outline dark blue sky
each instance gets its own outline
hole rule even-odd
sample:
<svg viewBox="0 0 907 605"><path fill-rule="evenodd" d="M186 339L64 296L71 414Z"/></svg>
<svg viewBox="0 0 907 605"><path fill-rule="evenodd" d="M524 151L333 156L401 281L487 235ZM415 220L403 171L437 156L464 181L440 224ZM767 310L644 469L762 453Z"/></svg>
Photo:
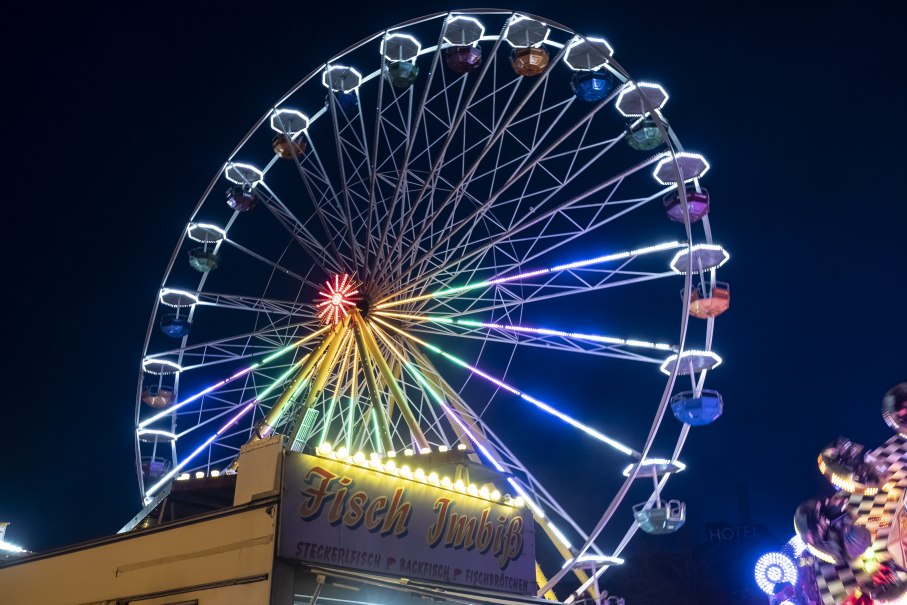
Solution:
<svg viewBox="0 0 907 605"><path fill-rule="evenodd" d="M716 344L726 363L709 377L709 386L725 394L726 413L715 425L695 431L684 457L691 469L673 485L674 496L689 500L693 525L724 519L737 524L734 486L744 483L751 499L752 519L787 537L795 505L825 487L814 465L820 447L842 433L874 447L890 435L879 414L883 391L907 377L907 238L907 200L903 186L905 147L904 8L897 2L833 2L802 9L798 3L527 3L511 6L610 40L622 64L637 78L662 82L672 95L669 117L685 146L703 152L713 164L707 187L716 201L711 220L718 238L734 255L720 277L732 283L733 306L719 321ZM207 10L160 2L143 14L125 5L94 14L81 5L35 9L6 22L4 237L3 439L0 443L0 520L14 521L8 537L32 549L43 549L113 532L137 511L132 439L135 383L146 324L169 254L199 194L243 134L276 98L325 58L375 31L423 13L460 7L446 3L347 5L225 1Z"/></svg>

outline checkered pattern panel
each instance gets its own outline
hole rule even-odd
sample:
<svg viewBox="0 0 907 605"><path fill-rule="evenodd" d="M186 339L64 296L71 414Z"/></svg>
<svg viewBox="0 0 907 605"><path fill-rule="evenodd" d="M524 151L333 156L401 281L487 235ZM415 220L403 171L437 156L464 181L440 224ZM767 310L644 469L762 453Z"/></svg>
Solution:
<svg viewBox="0 0 907 605"><path fill-rule="evenodd" d="M851 495L850 504L857 517L856 525L862 525L869 529L873 537L872 547L878 563L885 563L892 560L888 550L889 537L898 515L907 485L907 440L896 435L871 453L883 462L890 473L894 487L887 492L880 491L876 496ZM861 559L857 559L853 564L836 566L817 562L817 582L823 605L839 605L854 588L872 584L871 575L864 570ZM907 573L898 571L898 577L902 582L907 581Z"/></svg>

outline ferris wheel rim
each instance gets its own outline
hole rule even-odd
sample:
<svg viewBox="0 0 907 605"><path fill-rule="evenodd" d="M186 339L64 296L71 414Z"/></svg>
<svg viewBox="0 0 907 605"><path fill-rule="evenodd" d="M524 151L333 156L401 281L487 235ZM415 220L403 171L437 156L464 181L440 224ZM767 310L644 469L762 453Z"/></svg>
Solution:
<svg viewBox="0 0 907 605"><path fill-rule="evenodd" d="M323 72L324 66L330 66L334 61L358 49L382 36L413 24L461 13L457 11L444 11L404 22L383 30L347 48L304 78L279 100L255 125L244 137L208 186L189 219L190 224L197 219L198 213L223 175L223 170L234 164L233 160L249 140L285 101L312 79ZM642 453L644 459L654 439L666 411L666 405L674 386L679 364L675 364L671 373L650 431L650 436ZM660 112L653 109L651 113L665 137L668 148L667 156L674 162L677 173L682 174L681 168L677 163L677 156L682 150L673 132L661 119ZM684 281L683 311L678 349L682 351L684 348L689 317L687 310L692 286L691 275L688 271ZM165 288L183 242L181 237L172 255L160 287ZM150 339L155 326L156 313L152 313L147 332L143 354L143 359L147 358ZM141 395L143 384L143 378L140 373L137 392L136 427L140 425L141 405ZM503 14L516 15L514 11L501 11L494 9L480 9L476 10L462 11L462 14ZM693 242L689 217L685 215L686 242L688 249L692 250ZM522 12L518 14L538 19L555 26L573 35L579 35L572 30L543 18ZM707 326L706 350L711 350L714 318L709 318ZM677 441L674 459L679 455L686 438L686 427ZM142 463L139 445L136 441L137 467L140 478L140 489L142 489L141 470ZM706 217L703 221L706 242L711 242L711 231ZM208 274L202 274L197 291L202 292ZM228 234L230 225L239 215L234 213L223 232ZM508 369L518 346L514 345L507 367ZM582 550L581 554L594 543L594 535ZM436 59L440 52L442 46L438 45L434 50ZM677 188L685 202L683 186ZM370 73L365 77L374 77L380 70ZM631 473L630 482L635 478L635 473ZM616 62L612 64L622 70ZM628 82L633 82L627 74ZM617 505L624 499L622 495ZM328 95L332 100L334 95ZM502 36L498 36L499 43Z"/></svg>

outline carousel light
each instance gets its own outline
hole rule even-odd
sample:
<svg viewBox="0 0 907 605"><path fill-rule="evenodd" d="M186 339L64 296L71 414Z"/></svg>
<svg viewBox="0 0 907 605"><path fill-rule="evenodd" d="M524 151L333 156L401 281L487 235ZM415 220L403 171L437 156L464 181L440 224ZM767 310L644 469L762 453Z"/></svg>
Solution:
<svg viewBox="0 0 907 605"><path fill-rule="evenodd" d="M366 463L366 458L364 453L360 451L353 456L353 461L355 464L362 465Z"/></svg>
<svg viewBox="0 0 907 605"><path fill-rule="evenodd" d="M405 457L406 456L411 456L414 454L414 450L410 448L406 448L403 453Z"/></svg>
<svg viewBox="0 0 907 605"><path fill-rule="evenodd" d="M413 474L414 478L421 482L426 482L427 480L426 474L422 468L416 468Z"/></svg>
<svg viewBox="0 0 907 605"><path fill-rule="evenodd" d="M500 501L502 496L500 491L496 489L495 489L490 493L490 498L495 501Z"/></svg>
<svg viewBox="0 0 907 605"><path fill-rule="evenodd" d="M348 455L349 451L346 446L342 446L334 452L339 459L345 459Z"/></svg>
<svg viewBox="0 0 907 605"><path fill-rule="evenodd" d="M482 498L487 500L491 498L491 495L487 487L484 486L479 489L479 496Z"/></svg>
<svg viewBox="0 0 907 605"><path fill-rule="evenodd" d="M780 553L774 552L770 552L763 555L757 560L754 573L756 582L763 591L769 595L774 595L774 586L780 582L788 582L792 585L796 585L798 576L797 569L793 562L787 557Z"/></svg>
<svg viewBox="0 0 907 605"><path fill-rule="evenodd" d="M219 470L215 469L210 472L210 476L215 478L220 476L221 474L221 472Z"/></svg>
<svg viewBox="0 0 907 605"><path fill-rule="evenodd" d="M438 475L437 473L432 471L428 474L427 479L428 483L430 483L436 485L439 483Z"/></svg>
<svg viewBox="0 0 907 605"><path fill-rule="evenodd" d="M453 484L450 478L446 476L444 476L441 480L440 485L441 483L441 486L448 489L452 488Z"/></svg>
<svg viewBox="0 0 907 605"><path fill-rule="evenodd" d="M324 456L329 455L332 451L332 446L330 442L325 441L318 446L317 451Z"/></svg>
<svg viewBox="0 0 907 605"><path fill-rule="evenodd" d="M180 473L176 478L177 481L182 481L189 480L192 476L188 473Z"/></svg>

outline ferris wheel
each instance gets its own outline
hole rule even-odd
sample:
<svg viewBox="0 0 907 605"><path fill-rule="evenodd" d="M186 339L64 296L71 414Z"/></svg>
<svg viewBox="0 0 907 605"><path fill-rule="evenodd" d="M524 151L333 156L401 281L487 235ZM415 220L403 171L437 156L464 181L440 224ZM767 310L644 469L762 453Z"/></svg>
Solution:
<svg viewBox="0 0 907 605"><path fill-rule="evenodd" d="M721 396L704 388L707 373L722 362L712 348L715 318L728 308L730 288L716 277L729 254L711 238L708 192L700 184L710 165L700 154L684 152L664 116L669 94L659 85L631 79L607 42L536 16L498 9L435 14L388 28L329 58L272 105L240 142L203 194L171 256L147 331L137 390L135 446L139 487L146 506L182 476L231 473L241 446L279 433L287 436L287 447L379 466L455 489L523 501L566 565L539 571L544 594L572 570L582 581L575 598L613 564L638 528L654 534L675 531L685 520L684 503L661 499L668 476L683 469L680 452L691 426L709 423L721 414ZM565 487L581 480L562 468L554 486L539 481L538 452L526 447L527 431L548 448L565 434L614 468L597 472L618 478L598 522L584 527L571 513ZM424 470L419 457L454 451L507 477L504 485L471 485ZM564 385L575 369L581 379L631 400L611 407L568 400ZM637 478L645 496L624 503ZM669 406L681 423L662 421Z"/></svg>

